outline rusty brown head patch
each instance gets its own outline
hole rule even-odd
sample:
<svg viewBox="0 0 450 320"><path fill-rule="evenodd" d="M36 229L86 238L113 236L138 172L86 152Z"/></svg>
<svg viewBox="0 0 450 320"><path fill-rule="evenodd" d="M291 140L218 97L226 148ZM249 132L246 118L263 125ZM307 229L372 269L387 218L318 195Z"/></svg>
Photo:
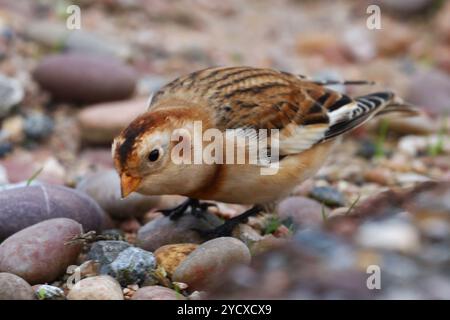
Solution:
<svg viewBox="0 0 450 320"><path fill-rule="evenodd" d="M123 140L122 144L118 147L117 152L122 169L124 168L129 157L132 153L134 148L135 143L139 138L140 136L149 131L152 127L154 127L156 122L154 118L148 114L140 116L131 123L121 134Z"/></svg>

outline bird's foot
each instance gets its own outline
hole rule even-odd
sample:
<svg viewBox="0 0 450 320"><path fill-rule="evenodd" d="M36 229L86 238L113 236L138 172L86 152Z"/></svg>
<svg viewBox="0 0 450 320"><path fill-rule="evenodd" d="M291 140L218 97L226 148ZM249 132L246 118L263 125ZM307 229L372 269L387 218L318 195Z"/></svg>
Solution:
<svg viewBox="0 0 450 320"><path fill-rule="evenodd" d="M234 228L238 225L242 223L246 223L249 217L256 215L262 211L262 208L259 206L254 206L254 207L235 217L228 220L221 225L213 229L209 230L205 230L193 229L200 234L203 238L207 239L211 239L219 237L231 236Z"/></svg>
<svg viewBox="0 0 450 320"><path fill-rule="evenodd" d="M165 209L159 210L163 215L167 216L172 220L177 220L191 207L191 213L196 217L201 218L204 212L210 207L217 206L213 203L204 202L206 203L200 203L200 201L196 199L189 198L179 205L173 208L169 209Z"/></svg>

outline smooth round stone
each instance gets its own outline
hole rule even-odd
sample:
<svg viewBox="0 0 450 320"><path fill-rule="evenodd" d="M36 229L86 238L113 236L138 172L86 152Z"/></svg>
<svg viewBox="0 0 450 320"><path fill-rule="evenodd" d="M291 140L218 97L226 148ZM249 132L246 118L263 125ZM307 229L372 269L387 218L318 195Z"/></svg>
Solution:
<svg viewBox="0 0 450 320"><path fill-rule="evenodd" d="M23 279L13 274L9 273L1 272L0 275L0 300L34 300L35 298L34 292L31 286Z"/></svg>
<svg viewBox="0 0 450 320"><path fill-rule="evenodd" d="M32 288L34 288L36 297L40 300L65 300L65 296L64 292L61 288L49 285L37 285Z"/></svg>
<svg viewBox="0 0 450 320"><path fill-rule="evenodd" d="M27 138L34 140L41 140L47 138L53 132L54 124L53 120L48 116L42 113L34 112L26 117L23 129L25 134Z"/></svg>
<svg viewBox="0 0 450 320"><path fill-rule="evenodd" d="M67 241L83 232L83 228L80 224L73 220L65 218L57 218L48 220L31 226L16 233L4 241L0 246L0 271L12 273L21 277L31 284L51 282L63 274L69 265L75 264L77 258L81 251L81 244L72 244L64 245Z"/></svg>
<svg viewBox="0 0 450 320"><path fill-rule="evenodd" d="M345 199L341 192L331 187L325 187L317 187L313 188L310 194L312 198L313 198L322 203L323 203L328 206L345 206Z"/></svg>
<svg viewBox="0 0 450 320"><path fill-rule="evenodd" d="M150 210L158 205L160 198L159 196L145 196L134 192L124 199L121 198L120 183L120 179L116 171L112 169L113 170L101 171L93 174L81 180L77 185L76 189L85 193L91 197L112 217L118 219L124 219L132 217L140 217Z"/></svg>
<svg viewBox="0 0 450 320"><path fill-rule="evenodd" d="M201 245L188 256L176 269L171 280L188 284L190 289L195 290L205 289L220 281L221 275L231 266L237 264L249 264L251 259L250 251L244 243L234 238L228 237L221 237L206 242Z"/></svg>
<svg viewBox="0 0 450 320"><path fill-rule="evenodd" d="M163 245L181 243L202 243L203 240L199 233L192 229L209 230L222 224L221 220L214 215L206 212L203 219L196 218L187 211L182 217L175 221L163 216L156 218L145 225L138 231L136 242L136 245L148 251L154 251Z"/></svg>
<svg viewBox="0 0 450 320"><path fill-rule="evenodd" d="M112 39L106 39L94 33L82 30L69 30L66 26L65 21L53 22L41 20L32 21L25 27L24 34L26 37L33 41L51 48L60 47L66 51L87 54L94 54L109 57L114 57L126 60L131 56L131 48L125 44Z"/></svg>
<svg viewBox="0 0 450 320"><path fill-rule="evenodd" d="M360 245L366 247L379 249L390 250L411 254L416 253L420 250L420 234L413 224L394 218L373 222L366 222L360 226L355 236L355 241Z"/></svg>
<svg viewBox="0 0 450 320"><path fill-rule="evenodd" d="M178 293L175 291L165 287L156 285L154 286L149 286L143 287L137 290L134 294L131 300L184 300L186 299L183 295Z"/></svg>
<svg viewBox="0 0 450 320"><path fill-rule="evenodd" d="M420 116L409 117L393 116L389 117L389 130L391 130L401 134L408 134L427 135L435 133L439 131L440 127L436 125L436 121L429 116L425 114ZM379 120L383 120L388 118L388 116L381 116Z"/></svg>
<svg viewBox="0 0 450 320"><path fill-rule="evenodd" d="M417 14L425 12L427 8L433 5L434 0L377 0L372 3L381 6L381 10L386 9L386 11L390 11L394 13L405 17L410 15Z"/></svg>
<svg viewBox="0 0 450 320"><path fill-rule="evenodd" d="M111 277L102 275L104 276L98 276L90 277L83 279L75 284L72 288L67 296L67 300L122 300L124 299L123 295L122 290L118 282Z"/></svg>
<svg viewBox="0 0 450 320"><path fill-rule="evenodd" d="M156 259L152 253L141 249L140 248L130 247L121 252L113 262L109 266L111 275L124 287L131 284L141 284L150 279L151 281L152 273L157 266Z"/></svg>
<svg viewBox="0 0 450 320"><path fill-rule="evenodd" d="M79 113L77 118L81 129L81 137L86 143L101 144L111 144L114 138L133 120L138 116L146 111L148 104L148 99L137 98L137 99L115 102L102 103L88 106Z"/></svg>
<svg viewBox="0 0 450 320"><path fill-rule="evenodd" d="M183 244L178 244L166 245L159 248L154 252L156 258L159 266L164 268L169 277L171 276L180 263L186 259L189 254L195 250L199 246L196 244L185 243Z"/></svg>
<svg viewBox="0 0 450 320"><path fill-rule="evenodd" d="M431 70L429 71L425 71L419 72L412 77L407 96L405 98L406 101L425 110L430 114L438 118L443 116L448 110L448 102L450 98L450 76L447 74L438 70Z"/></svg>
<svg viewBox="0 0 450 320"><path fill-rule="evenodd" d="M87 255L89 260L94 260L100 263L102 268L110 264L117 258L120 253L132 246L128 243L123 241L99 241L94 243L93 243Z"/></svg>
<svg viewBox="0 0 450 320"><path fill-rule="evenodd" d="M126 44L112 39L107 39L99 36L93 33L82 31L84 30L75 30L77 31L70 30L67 36L64 46L65 50L70 52L84 54L92 54L101 55L107 57L114 57L125 60L131 57L132 51L130 47Z"/></svg>
<svg viewBox="0 0 450 320"><path fill-rule="evenodd" d="M285 199L278 204L277 212L281 220L292 219L292 221L295 225L304 227L311 226L317 226L323 222L322 211L328 212L329 210L323 207L324 206L315 200L300 196L293 196Z"/></svg>
<svg viewBox="0 0 450 320"><path fill-rule="evenodd" d="M131 96L134 91L137 80L136 74L134 70L115 59L96 55L76 54L58 54L49 56L43 59L34 71L32 75L42 88L50 92L55 99L63 101L83 103L92 103L126 99Z"/></svg>
<svg viewBox="0 0 450 320"><path fill-rule="evenodd" d="M102 230L106 223L105 215L103 211L95 201L85 194L76 190L61 186L51 185L37 185L35 186L26 186L0 191L0 240L4 239L13 234L27 227L48 219L57 218L67 218L72 219L82 224L83 228L86 232L92 230L98 231Z"/></svg>

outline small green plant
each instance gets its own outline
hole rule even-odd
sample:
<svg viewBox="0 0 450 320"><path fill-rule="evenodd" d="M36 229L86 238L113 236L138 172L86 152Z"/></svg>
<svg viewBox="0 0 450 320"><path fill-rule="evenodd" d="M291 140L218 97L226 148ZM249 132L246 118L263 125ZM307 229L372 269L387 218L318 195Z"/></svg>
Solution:
<svg viewBox="0 0 450 320"><path fill-rule="evenodd" d="M440 128L438 133L437 140L436 142L429 145L427 151L428 155L434 157L443 153L444 151L444 140L446 133L448 129L448 125L447 121L448 117L446 114L443 118L441 127Z"/></svg>
<svg viewBox="0 0 450 320"><path fill-rule="evenodd" d="M26 184L26 186L30 186L33 181L40 175L44 168L45 167L42 167L34 173L33 174L27 181Z"/></svg>
<svg viewBox="0 0 450 320"><path fill-rule="evenodd" d="M40 288L37 293L38 299L40 300L44 300L46 296L46 293L44 288Z"/></svg>
<svg viewBox="0 0 450 320"><path fill-rule="evenodd" d="M174 283L171 284L173 284L173 288L176 293L176 296L177 300L181 300L184 299L184 295L181 293L181 289L178 284Z"/></svg>
<svg viewBox="0 0 450 320"><path fill-rule="evenodd" d="M387 119L383 119L380 124L380 127L375 146L375 158L381 158L385 156L386 152L384 147L388 132L389 128L389 122Z"/></svg>
<svg viewBox="0 0 450 320"><path fill-rule="evenodd" d="M264 234L271 234L277 230L282 224L279 217L273 216L274 217L270 217L267 221L267 223L264 229Z"/></svg>

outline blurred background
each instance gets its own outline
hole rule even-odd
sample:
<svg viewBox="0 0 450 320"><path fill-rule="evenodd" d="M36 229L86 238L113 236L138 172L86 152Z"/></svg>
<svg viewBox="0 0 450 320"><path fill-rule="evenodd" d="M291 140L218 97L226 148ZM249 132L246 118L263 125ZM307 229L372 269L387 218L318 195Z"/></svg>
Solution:
<svg viewBox="0 0 450 320"><path fill-rule="evenodd" d="M440 119L448 113L450 58L450 6L447 1L416 0L354 1L261 1L173 1L149 0L53 1L0 0L0 73L0 82L2 129L0 133L0 157L4 158L15 149L35 150L33 164L24 159L26 168L13 170L8 180L15 182L23 179L39 168L42 161L50 161L55 179L67 179L67 166L73 160L80 162L80 150L88 152L93 144L109 146L112 139L135 115L145 109L145 99L166 82L182 74L210 66L248 65L274 68L319 79L366 79L376 81L378 87L332 87L353 94L363 91L382 89L393 90L408 101L425 109L432 119L397 121L390 128L403 133L434 133L443 125ZM366 10L370 4L379 5L381 29L370 29L374 13ZM53 160L44 160L49 147ZM79 12L72 11L69 6L78 5ZM20 160L13 157L12 164L19 165Z"/></svg>
<svg viewBox="0 0 450 320"><path fill-rule="evenodd" d="M34 150L33 163L24 155L1 162L7 167L20 166L8 173L10 183L22 180L47 161L54 172L45 167L50 179L75 179L77 174L70 172L73 165L80 164L80 156L98 154L102 152L90 148L93 144L109 146L112 138L137 114L145 109L145 99L167 81L185 73L211 66L247 65L274 68L319 79L365 79L377 81L377 87L331 87L351 94L380 89L393 90L410 102L421 106L433 119L394 121L390 129L403 133L435 133L444 125L441 118L448 114L450 58L450 6L447 1L432 0L326 1L304 1L296 0L270 1L213 1L199 0L177 1L147 0L53 1L0 0L0 83L2 128L0 132L0 157L6 159L17 149ZM367 24L373 24L373 12L367 9L372 3L380 7L380 29L370 29ZM67 8L73 4L79 6L79 16L73 16L78 13Z"/></svg>
<svg viewBox="0 0 450 320"><path fill-rule="evenodd" d="M255 270L237 270L229 276L228 286L218 291L216 297L328 298L371 297L373 293L361 288L366 265L375 262L390 270L388 288L379 295L384 298L450 298L449 268L450 264L450 139L450 0L374 0L370 1L234 0L227 1L187 0L108 0L88 1L0 0L0 188L9 189L24 183L46 183L75 187L94 198L133 242L140 227L156 217L147 211L152 207L165 207L180 200L175 198L155 199L143 209L129 209L119 202L118 178L113 174L110 147L112 140L132 119L145 110L149 95L168 81L180 75L211 66L244 65L273 68L322 80L374 80L375 86L346 87L335 85L330 88L354 95L385 89L391 90L424 111L423 117L381 119L355 131L347 138L315 178L298 187L290 198L277 208L282 220L253 221L252 228L260 235L272 237L254 251L262 251L287 235L294 220L296 231L313 226L326 230L313 233L295 233L297 244L256 261ZM367 11L370 5L378 5L380 29L375 29L378 11ZM220 210L233 214L234 207L223 205ZM307 249L309 260L298 247ZM354 214L348 214L354 207L358 207ZM341 246L341 240L351 243ZM381 198L370 198L381 193Z"/></svg>

